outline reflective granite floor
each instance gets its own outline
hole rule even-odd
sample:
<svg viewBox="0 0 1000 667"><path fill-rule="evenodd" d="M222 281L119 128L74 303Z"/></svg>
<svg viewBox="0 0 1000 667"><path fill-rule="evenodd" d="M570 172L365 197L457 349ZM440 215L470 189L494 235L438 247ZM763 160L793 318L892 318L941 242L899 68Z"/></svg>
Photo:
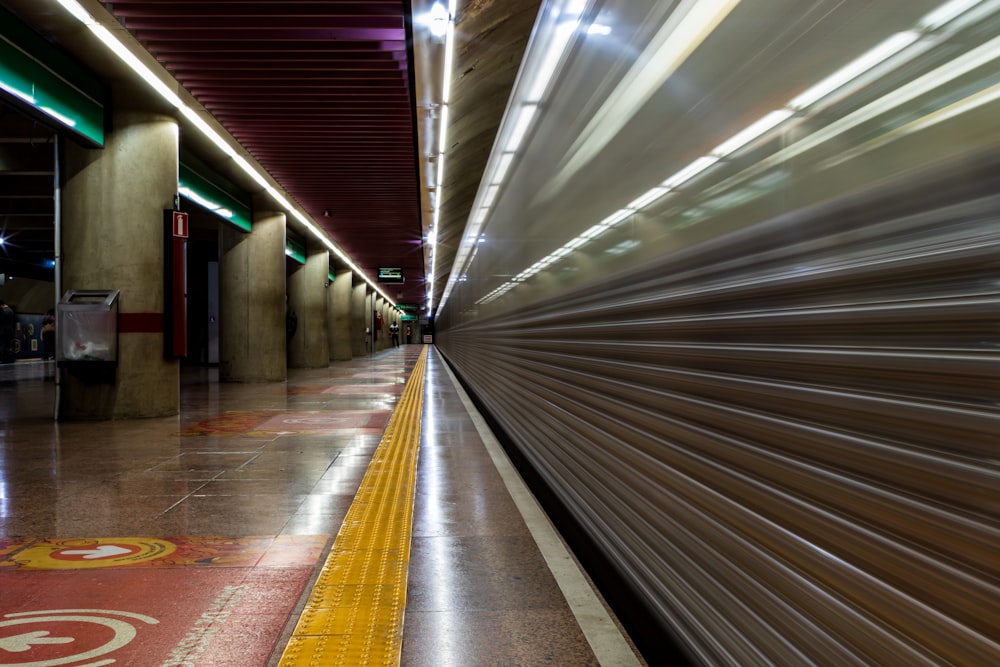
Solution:
<svg viewBox="0 0 1000 667"><path fill-rule="evenodd" d="M115 605L144 607L142 617L158 619L117 656L121 665L169 664L169 660L133 657L197 651L197 665L252 667L276 664L315 573L336 535L422 347L413 344L319 370L291 369L287 383L219 384L214 369L183 369L179 417L97 423L53 422L54 363L33 361L0 368L0 618L44 613L33 609L69 604L85 605L103 589L116 589ZM435 350L429 348L402 647L404 666L543 665L580 666L601 664L575 618ZM63 665L66 649L24 634L9 636L16 621L0 621L0 666L42 660ZM76 562L87 569L33 569L30 555ZM192 639L191 628L205 622L204 607L223 609L210 618L232 620ZM137 562L141 550L170 550L171 557ZM116 560L124 567L99 570L88 559ZM604 664L642 664L631 654ZM183 585L204 592L205 600L183 592ZM113 546L84 539L115 539ZM184 604L203 606L185 612Z"/></svg>

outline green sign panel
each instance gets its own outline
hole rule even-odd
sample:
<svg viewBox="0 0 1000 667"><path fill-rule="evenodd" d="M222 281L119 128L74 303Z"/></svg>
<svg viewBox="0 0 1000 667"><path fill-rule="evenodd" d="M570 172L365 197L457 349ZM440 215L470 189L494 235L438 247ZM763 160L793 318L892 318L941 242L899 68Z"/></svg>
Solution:
<svg viewBox="0 0 1000 667"><path fill-rule="evenodd" d="M409 312L419 312L420 309L419 304L411 303L401 303L397 304L397 308L402 311Z"/></svg>
<svg viewBox="0 0 1000 667"><path fill-rule="evenodd" d="M286 238L285 255L299 263L304 265L306 262L306 243L304 239L290 232L286 232Z"/></svg>
<svg viewBox="0 0 1000 667"><path fill-rule="evenodd" d="M242 200L216 184L218 177L214 174L210 178L206 169L192 166L182 161L179 168L179 194L205 208L243 231L250 232L252 228L251 202L248 195Z"/></svg>
<svg viewBox="0 0 1000 667"><path fill-rule="evenodd" d="M96 77L60 52L8 12L0 8L0 89L40 112L99 148L104 145L104 98L106 94L103 86Z"/></svg>

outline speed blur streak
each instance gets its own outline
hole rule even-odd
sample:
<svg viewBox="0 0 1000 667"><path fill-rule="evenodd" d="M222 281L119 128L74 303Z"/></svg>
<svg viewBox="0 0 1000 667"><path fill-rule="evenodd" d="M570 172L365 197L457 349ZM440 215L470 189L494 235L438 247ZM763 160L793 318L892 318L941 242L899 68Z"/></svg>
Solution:
<svg viewBox="0 0 1000 667"><path fill-rule="evenodd" d="M437 318L435 342L519 456L528 463L635 598L651 626L674 636L694 662L715 665L1000 665L1000 2L967 0L665 2L610 0L587 3L546 86L529 87L533 63L546 61L546 40L533 38L498 139L471 219L479 220ZM559 4L558 26L574 2L543 4L540 22Z"/></svg>

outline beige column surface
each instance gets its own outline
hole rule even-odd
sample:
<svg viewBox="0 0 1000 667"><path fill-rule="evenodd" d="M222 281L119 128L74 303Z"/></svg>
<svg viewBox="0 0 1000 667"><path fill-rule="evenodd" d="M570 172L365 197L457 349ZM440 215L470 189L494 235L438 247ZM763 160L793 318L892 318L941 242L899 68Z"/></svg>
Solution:
<svg viewBox="0 0 1000 667"><path fill-rule="evenodd" d="M326 284L329 272L329 251L324 248L320 249L309 247L305 264L296 269L288 279L289 300L298 320L297 330L289 344L289 366L297 368L324 368L329 366L330 356L328 329Z"/></svg>
<svg viewBox="0 0 1000 667"><path fill-rule="evenodd" d="M352 346L352 326L353 322L351 305L353 290L352 280L354 274L349 268L336 271L334 283L329 288L332 318L331 349L332 359L338 361L344 361L352 359L353 355Z"/></svg>
<svg viewBox="0 0 1000 667"><path fill-rule="evenodd" d="M232 382L277 382L286 380L285 310L286 306L285 251L286 218L284 212L255 211L251 234L225 226L220 234L220 380Z"/></svg>
<svg viewBox="0 0 1000 667"><path fill-rule="evenodd" d="M151 326L164 314L164 271L163 210L173 208L178 176L178 126L175 118L125 107L118 98L114 101L110 127L103 150L85 149L71 142L65 142L64 183L62 190L62 283L64 290L120 289L119 308L122 322L144 321L141 331L120 333L118 341L118 365L113 374L97 381L87 368L63 369L60 397L60 417L66 419L119 419L173 415L179 412L179 361L165 358L163 326Z"/></svg>
<svg viewBox="0 0 1000 667"><path fill-rule="evenodd" d="M361 357L368 353L366 346L366 336L365 332L368 325L365 314L366 306L367 284L359 279L352 287L351 310L352 336L351 340L353 357Z"/></svg>

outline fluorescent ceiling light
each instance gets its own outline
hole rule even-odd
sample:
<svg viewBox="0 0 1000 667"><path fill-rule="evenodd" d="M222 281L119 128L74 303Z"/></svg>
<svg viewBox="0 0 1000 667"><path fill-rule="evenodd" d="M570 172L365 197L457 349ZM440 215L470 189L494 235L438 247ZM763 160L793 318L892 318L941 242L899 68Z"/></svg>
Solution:
<svg viewBox="0 0 1000 667"><path fill-rule="evenodd" d="M793 109L798 110L804 109L881 63L916 41L921 35L916 31L911 30L894 34L870 50L810 88L792 100L787 106Z"/></svg>
<svg viewBox="0 0 1000 667"><path fill-rule="evenodd" d="M536 104L528 104L521 107L520 108L511 134L506 143L505 152L512 153L516 153L530 126L538 107Z"/></svg>
<svg viewBox="0 0 1000 667"><path fill-rule="evenodd" d="M608 226L598 224L593 226L581 234L581 237L588 239L592 239L596 238L605 233L610 229Z"/></svg>
<svg viewBox="0 0 1000 667"><path fill-rule="evenodd" d="M443 155L446 151L447 147L447 130L449 115L449 108L447 104L443 104L440 109L439 132L439 140L438 151L439 155ZM438 181L438 185L441 185L441 181Z"/></svg>
<svg viewBox="0 0 1000 667"><path fill-rule="evenodd" d="M792 117L796 111L809 106L898 53L921 38L919 31L911 30L893 35L795 98L785 108L769 113L718 146L707 156L699 158L655 188L609 216L542 260L540 264L545 267L557 261L667 193L672 189L690 180L723 158L737 151ZM807 149L800 147L806 143L810 147L866 119L899 106L921 94L995 60L1000 52L1000 38L999 37L901 88L836 123L816 135L825 135L822 140L815 136L812 142L800 141L798 146L783 150L764 161L786 160ZM983 0L951 0L918 21L919 30L930 31L944 25L978 4ZM937 122L1000 97L1000 86L988 91L948 110L948 114L936 114L929 123ZM537 264L517 276L515 282L534 274ZM608 252L623 253L629 241Z"/></svg>
<svg viewBox="0 0 1000 667"><path fill-rule="evenodd" d="M169 103L176 108L180 108L184 105L177 93L173 90L157 76L129 50L108 30L102 25L92 23L87 26L95 35L150 86L155 90Z"/></svg>
<svg viewBox="0 0 1000 667"><path fill-rule="evenodd" d="M40 106L39 109L48 115L71 127L75 127L77 125L77 121L47 106Z"/></svg>
<svg viewBox="0 0 1000 667"><path fill-rule="evenodd" d="M634 60L634 64L588 123L568 152L569 157L558 176L552 179L548 190L553 191L561 187L571 176L597 156L629 122L640 109L730 13L741 0L682 0L641 54Z"/></svg>
<svg viewBox="0 0 1000 667"><path fill-rule="evenodd" d="M271 185L267 185L265 189L274 200L293 215L297 214L297 213L286 198Z"/></svg>
<svg viewBox="0 0 1000 667"><path fill-rule="evenodd" d="M204 119L193 109L183 105L180 109L181 113L201 131L204 136L209 139L225 154L230 157L234 157L236 153L235 149L220 135L212 129Z"/></svg>
<svg viewBox="0 0 1000 667"><path fill-rule="evenodd" d="M488 186L484 194L482 206L487 209L493 205L499 190L499 185L493 184Z"/></svg>
<svg viewBox="0 0 1000 667"><path fill-rule="evenodd" d="M233 218L233 213L228 209L226 209L219 204L204 197L188 187L180 187L179 193L188 199L209 210L221 216L228 218Z"/></svg>
<svg viewBox="0 0 1000 667"><path fill-rule="evenodd" d="M758 163L755 169L760 172L783 164L864 123L900 108L921 96L977 69L993 63L1000 57L1000 36L991 40L901 87L891 91L882 97L779 151Z"/></svg>
<svg viewBox="0 0 1000 667"><path fill-rule="evenodd" d="M719 157L725 157L741 148L769 131L792 116L795 112L790 109L781 109L769 113L712 150L710 154Z"/></svg>
<svg viewBox="0 0 1000 667"><path fill-rule="evenodd" d="M632 210L640 210L668 193L670 189L662 186L658 186L651 189L639 197L628 204L625 208Z"/></svg>
<svg viewBox="0 0 1000 667"><path fill-rule="evenodd" d="M75 0L56 0L59 4L89 29L103 43L160 95L164 99L174 107L221 150L235 161L237 165L259 185L267 191L275 201L300 222L322 243L344 261L352 270L360 275L375 291L383 296L391 305L396 305L367 275L308 218L275 189L261 173L237 153L236 149L217 133L192 109L186 105L172 87L161 79L133 53L110 31L101 24ZM453 8L455 0L451 0Z"/></svg>
<svg viewBox="0 0 1000 667"><path fill-rule="evenodd" d="M436 2L428 12L421 18L420 22L427 27L433 36L440 39L446 35L450 18L448 11L440 2Z"/></svg>
<svg viewBox="0 0 1000 667"><path fill-rule="evenodd" d="M236 164L260 186L265 189L271 188L270 184L263 175L258 172L246 159L239 155L235 155L233 159Z"/></svg>
<svg viewBox="0 0 1000 667"><path fill-rule="evenodd" d="M552 35L548 40L544 57L533 75L532 83L525 97L525 101L537 103L541 101L569 43L578 28L580 21L577 17L575 20L566 20L556 25Z"/></svg>
<svg viewBox="0 0 1000 667"><path fill-rule="evenodd" d="M4 82L0 81L0 90L3 90L20 99L32 105L36 105L36 99L31 95L15 88Z"/></svg>
<svg viewBox="0 0 1000 667"><path fill-rule="evenodd" d="M717 162L720 158L713 156L705 156L697 159L686 167L663 182L663 187L670 188L674 188L691 179Z"/></svg>
<svg viewBox="0 0 1000 667"><path fill-rule="evenodd" d="M953 0L944 4L922 18L917 24L920 29L928 31L934 30L944 25L973 7L979 4L983 0Z"/></svg>
<svg viewBox="0 0 1000 667"><path fill-rule="evenodd" d="M444 154L439 154L437 160L438 158L437 169L437 179L436 183L438 188L443 188L444 169L445 159Z"/></svg>
<svg viewBox="0 0 1000 667"><path fill-rule="evenodd" d="M504 180L514 158L514 153L503 153L493 174L491 181L497 183L502 183Z"/></svg>
<svg viewBox="0 0 1000 667"><path fill-rule="evenodd" d="M623 208L612 214L601 221L600 224L610 227L628 218L635 211L625 208Z"/></svg>
<svg viewBox="0 0 1000 667"><path fill-rule="evenodd" d="M446 35L444 62L442 74L442 104L448 104L450 100L450 94L455 43L454 32L454 22L449 22Z"/></svg>
<svg viewBox="0 0 1000 667"><path fill-rule="evenodd" d="M79 3L74 0L57 0L59 4L65 8L69 12L79 21L84 24L89 26L95 24L96 20Z"/></svg>

